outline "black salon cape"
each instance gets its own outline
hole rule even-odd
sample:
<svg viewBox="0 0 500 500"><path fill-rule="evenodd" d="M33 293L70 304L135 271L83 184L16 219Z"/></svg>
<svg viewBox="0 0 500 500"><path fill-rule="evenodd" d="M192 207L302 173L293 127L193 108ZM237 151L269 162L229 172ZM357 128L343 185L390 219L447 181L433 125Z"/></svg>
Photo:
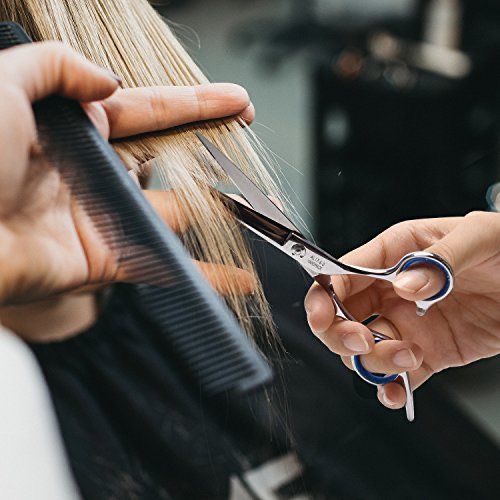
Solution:
<svg viewBox="0 0 500 500"><path fill-rule="evenodd" d="M268 293L287 354L282 356L274 383L267 391L238 401L219 401L212 409L179 377L172 362L155 341L156 332L134 302L131 286L117 285L97 323L86 332L62 342L32 346L46 377L73 472L83 497L87 499L214 499L231 498L259 498L258 470L272 470L274 463L290 459L300 468L266 490L274 498L285 499L304 494L303 498L390 499L494 498L500 489L500 454L498 449L432 384L417 393L417 420L412 424L406 423L403 412L389 412L373 400L360 398L349 371L307 331L302 302L308 283L295 269L272 253L256 260L267 263L261 272L265 282L272 283Z"/></svg>
<svg viewBox="0 0 500 500"><path fill-rule="evenodd" d="M83 333L62 342L31 345L46 377L74 475L85 499L229 498L230 478L265 462L269 459L286 454L287 450L280 443L279 435L273 440L272 408L267 400L270 393L262 391L245 399L232 402L223 400L207 403L183 381L176 371L175 363L156 341L160 334L142 313L135 300L133 286L121 285L115 287L105 308L95 325Z"/></svg>

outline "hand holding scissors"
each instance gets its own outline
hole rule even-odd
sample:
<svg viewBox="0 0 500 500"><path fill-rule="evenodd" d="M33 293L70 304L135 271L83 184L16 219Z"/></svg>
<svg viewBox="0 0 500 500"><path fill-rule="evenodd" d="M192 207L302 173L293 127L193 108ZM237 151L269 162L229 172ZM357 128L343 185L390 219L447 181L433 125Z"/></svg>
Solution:
<svg viewBox="0 0 500 500"><path fill-rule="evenodd" d="M419 318L413 314L414 305L409 300L415 301L438 289L442 284L440 273L427 266L417 267L400 274L392 287L377 280L346 276L342 277L334 276L332 282L337 294L355 318L362 319L377 313L382 315L368 326L397 339L374 345L372 341L362 357L364 366L370 370L385 373L396 373L405 354L411 353L414 363L408 368L413 388L417 388L435 374L447 368L465 365L482 358L494 356L500 352L500 213L475 212L463 217L456 217L406 221L391 227L366 244L344 256L342 261L366 266L381 267L396 261L400 255L418 248L442 255L451 265L455 274L453 294L446 300L431 308L425 317ZM341 355L345 364L352 368L350 352L343 343L346 339L355 347L370 335L368 329L360 324L337 321L329 306L330 299L319 286L313 286L306 297L309 324L318 337L333 351ZM378 397L382 404L391 409L401 408L406 403L406 393L398 383L388 383L378 388Z"/></svg>
<svg viewBox="0 0 500 500"><path fill-rule="evenodd" d="M406 255L394 266L380 269L349 265L334 258L308 240L270 199L256 186L219 150L202 135L198 134L199 139L232 181L238 188L250 207L240 202L229 199L239 221L248 229L299 263L306 272L327 292L329 299L335 306L338 318L349 321L356 321L338 297L331 281L331 276L354 275L392 283L400 273L413 267L424 264L432 266L440 272L444 278L442 287L430 296L416 301L418 315L423 316L429 308L449 295L453 288L453 271L444 259L435 254L427 252L411 252ZM413 420L414 413L412 389L408 373L381 375L368 371L361 362L358 355L353 355L352 360L354 369L366 381L375 385L384 385L400 379L403 384L406 395L406 410L408 420ZM375 330L370 330L375 342L390 341L391 337Z"/></svg>

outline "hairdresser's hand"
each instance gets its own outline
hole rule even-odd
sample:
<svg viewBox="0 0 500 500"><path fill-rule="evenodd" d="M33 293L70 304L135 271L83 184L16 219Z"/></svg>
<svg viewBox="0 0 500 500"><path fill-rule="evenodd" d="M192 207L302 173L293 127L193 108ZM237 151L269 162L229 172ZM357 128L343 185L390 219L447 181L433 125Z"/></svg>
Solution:
<svg viewBox="0 0 500 500"><path fill-rule="evenodd" d="M242 119L250 121L254 115L245 90L230 84L207 85L188 88L159 88L116 91L119 84L117 78L108 71L92 64L62 44L50 42L18 47L0 53L0 198L0 304L25 302L86 285L126 280L127 276L121 274L112 256L108 255L94 229L85 216L72 202L56 171L48 164L39 149L31 103L55 92L85 102L90 115L105 137L120 137L165 128L183 123L242 113ZM146 193L165 221L176 230L182 229L185 220L174 194ZM253 278L243 270L233 269L235 282L240 284L242 293L252 291ZM218 283L218 267L200 263L202 270L213 283ZM224 293L224 282L218 290Z"/></svg>
<svg viewBox="0 0 500 500"><path fill-rule="evenodd" d="M342 261L367 267L384 268L394 265L404 254L418 250L426 250L440 255L449 262L455 273L455 286L451 295L430 309L425 317L416 317L414 301L428 298L439 291L444 283L441 273L432 267L424 266L401 273L393 286L389 283L361 277L333 277L332 282L337 293L353 316L362 321L374 314L383 315L369 326L397 340L380 342L376 346L369 331L364 325L335 318L332 302L324 290L315 284L308 293L305 304L311 329L332 351L341 355L345 364L351 368L350 354L362 354L363 365L370 371L389 374L408 371L414 387L418 387L434 374L448 367L465 365L479 359L496 355L500 352L500 214L476 212L463 217L409 221L394 226L365 245L346 255ZM393 382L378 389L379 400L389 408L401 408L405 402L405 392L399 384Z"/></svg>

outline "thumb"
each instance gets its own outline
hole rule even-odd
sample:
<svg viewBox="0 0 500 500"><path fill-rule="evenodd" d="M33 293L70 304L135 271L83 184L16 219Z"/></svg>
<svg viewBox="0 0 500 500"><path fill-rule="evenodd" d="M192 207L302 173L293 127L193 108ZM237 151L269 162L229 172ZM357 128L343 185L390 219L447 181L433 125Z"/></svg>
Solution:
<svg viewBox="0 0 500 500"><path fill-rule="evenodd" d="M111 95L117 88L120 82L119 78L108 70L95 65L72 49L59 42L44 42L19 46L7 50L0 55L0 60L2 68L2 81L18 86L24 91L31 102L41 99L49 95L57 93L83 102L101 100Z"/></svg>
<svg viewBox="0 0 500 500"><path fill-rule="evenodd" d="M429 247L425 251L436 254L446 260L453 270L456 276L498 253L500 246L500 214L481 212L474 212L464 217L461 222L449 233ZM394 282L395 291L403 298L414 301L427 299L438 293L445 284L445 277L439 269L430 265L417 265L399 274Z"/></svg>

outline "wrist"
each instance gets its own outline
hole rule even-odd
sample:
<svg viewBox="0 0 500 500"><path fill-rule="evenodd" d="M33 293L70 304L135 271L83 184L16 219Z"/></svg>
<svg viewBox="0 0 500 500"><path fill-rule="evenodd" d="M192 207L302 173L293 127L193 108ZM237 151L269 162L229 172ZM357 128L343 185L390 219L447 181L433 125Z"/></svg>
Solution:
<svg viewBox="0 0 500 500"><path fill-rule="evenodd" d="M44 342L59 341L77 334L89 328L95 321L97 317L97 307L94 293L71 293L21 305L15 305L0 307L0 316L5 326L27 341L38 342Z"/></svg>

